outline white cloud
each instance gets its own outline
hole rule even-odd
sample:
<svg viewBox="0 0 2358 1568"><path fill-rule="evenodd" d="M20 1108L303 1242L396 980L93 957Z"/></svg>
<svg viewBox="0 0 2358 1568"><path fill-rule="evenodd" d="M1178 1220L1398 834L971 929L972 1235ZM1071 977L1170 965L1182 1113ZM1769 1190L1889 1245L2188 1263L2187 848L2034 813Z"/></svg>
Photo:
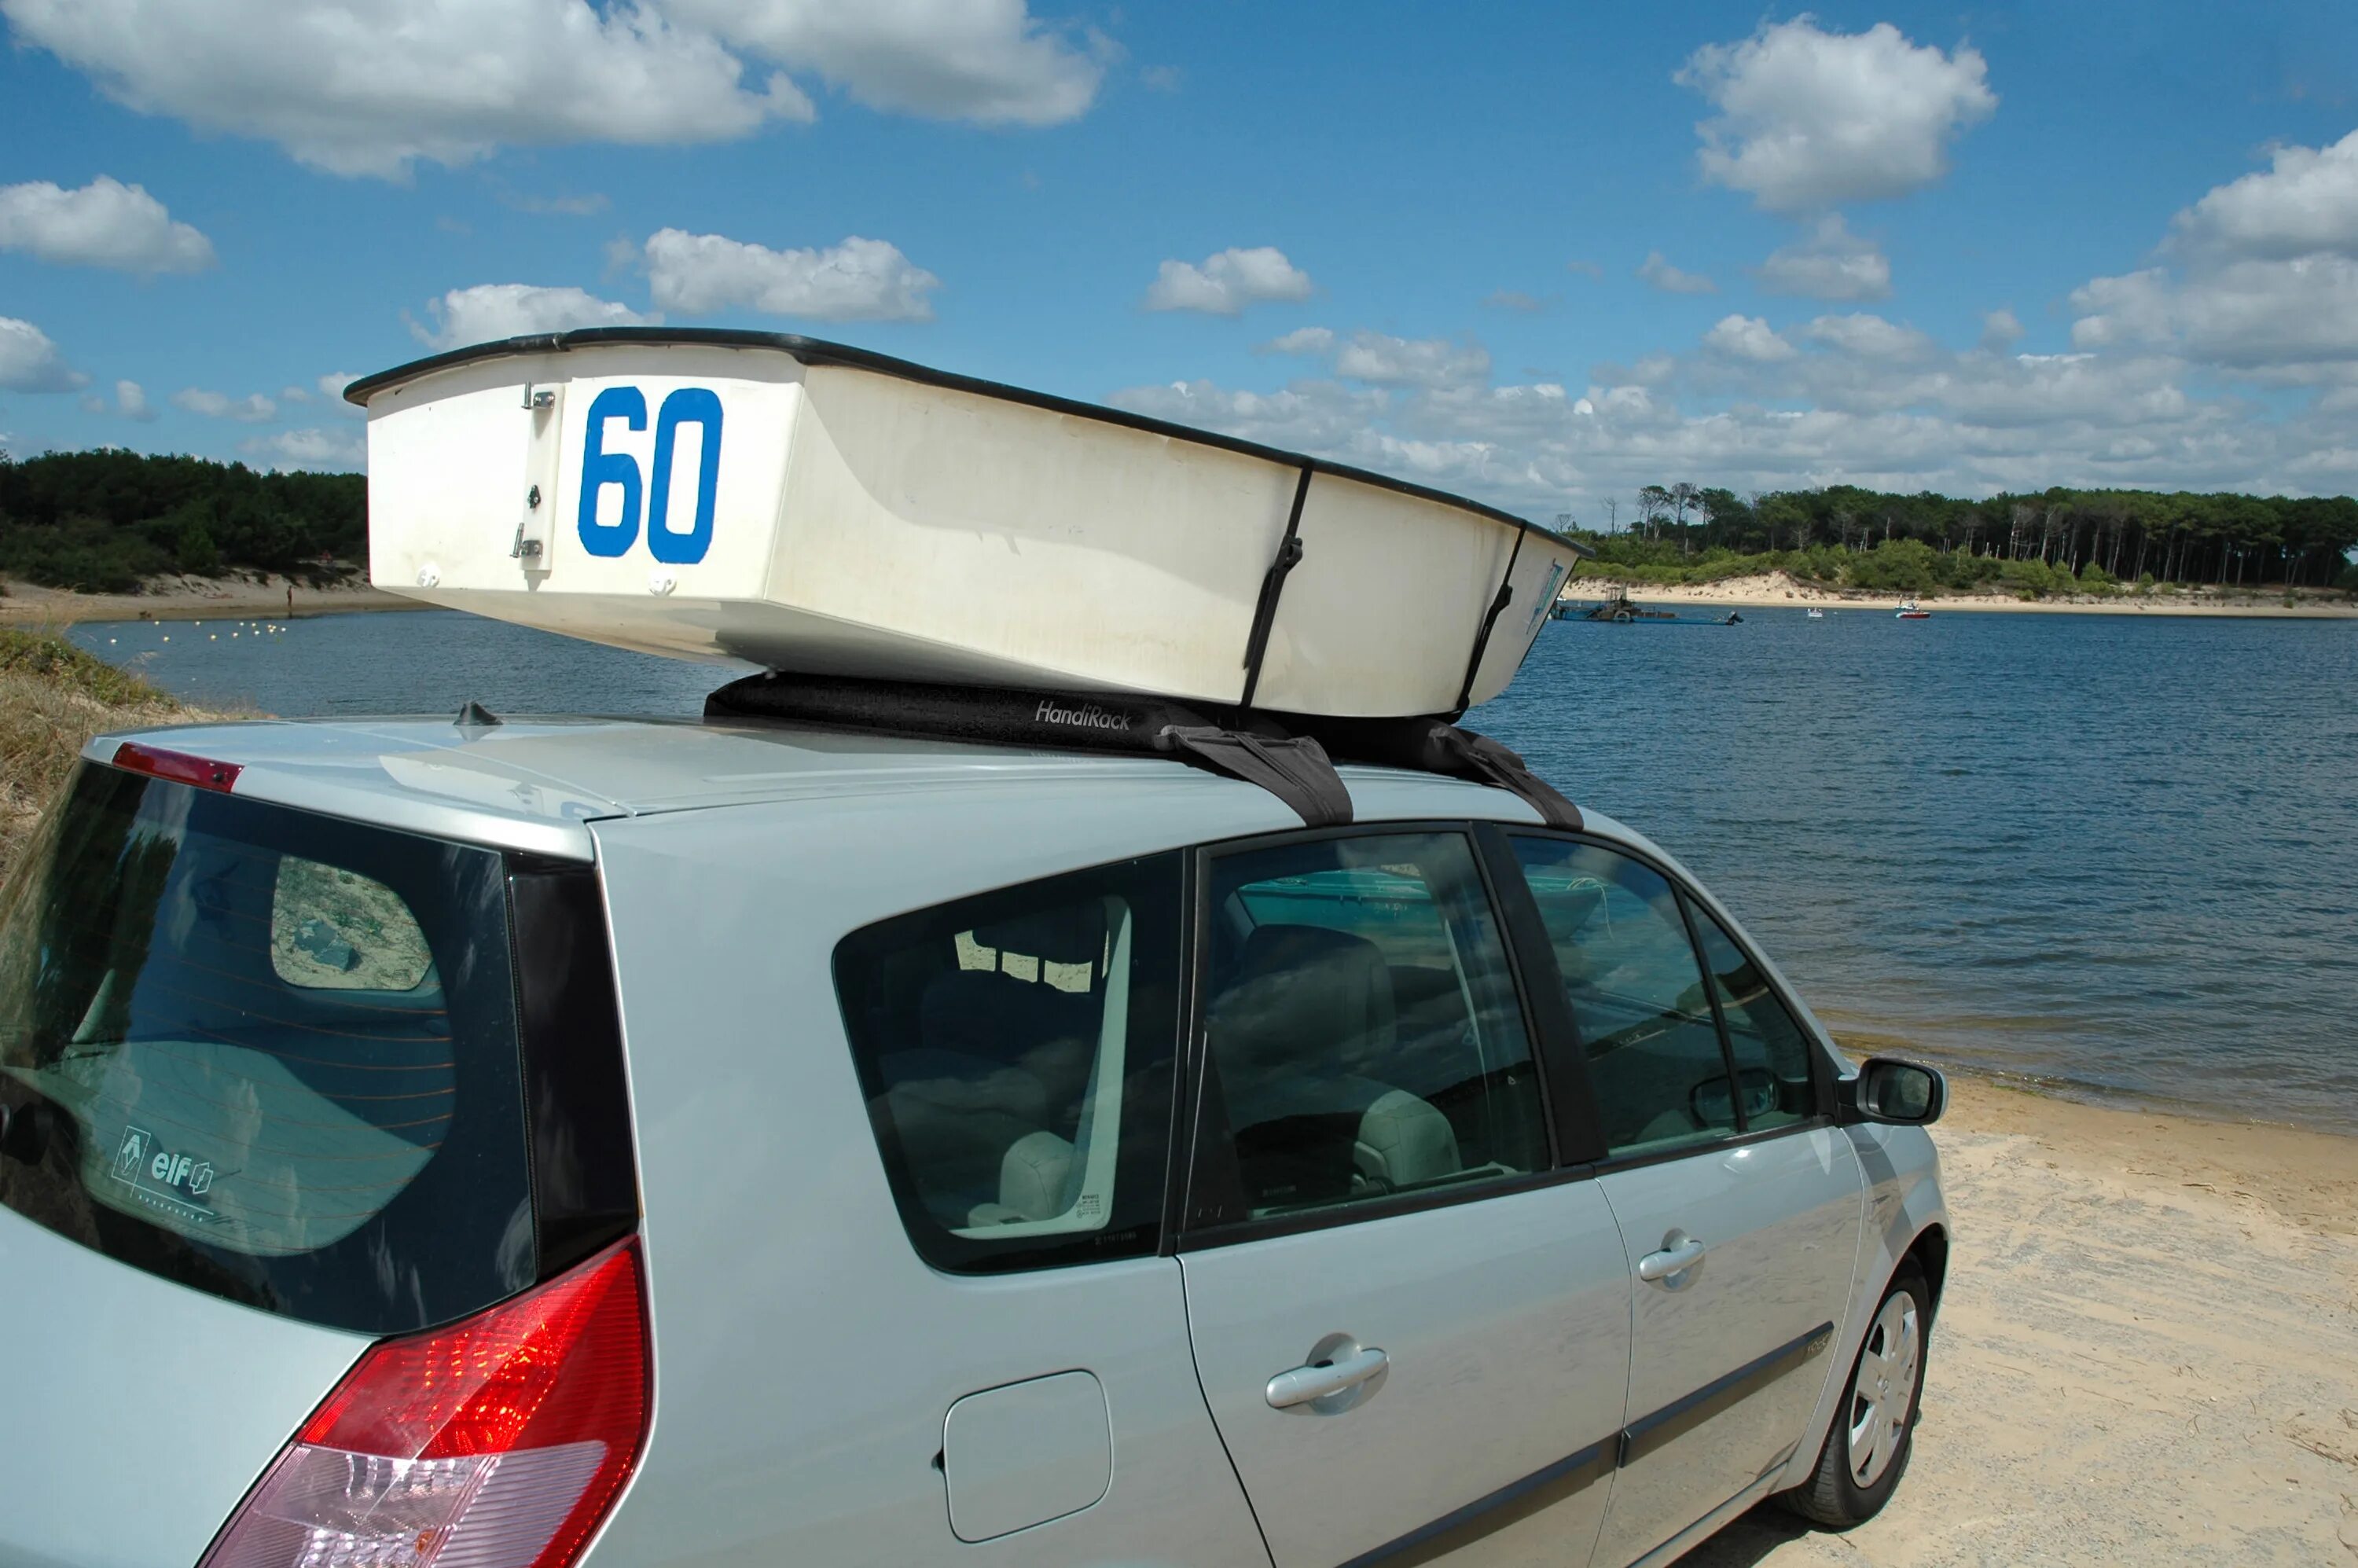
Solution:
<svg viewBox="0 0 2358 1568"><path fill-rule="evenodd" d="M1936 351L1937 344L1920 331L1895 324L1873 313L1855 313L1840 316L1828 315L1816 318L1803 330L1808 339L1844 353L1867 358L1896 361L1923 357Z"/></svg>
<svg viewBox="0 0 2358 1568"><path fill-rule="evenodd" d="M409 322L411 332L431 348L449 349L517 336L560 332L583 328L657 324L661 316L642 314L618 303L598 298L575 287L544 287L517 284L489 284L449 291L426 306L433 325Z"/></svg>
<svg viewBox="0 0 2358 1568"><path fill-rule="evenodd" d="M713 234L698 235L667 227L648 238L643 250L654 302L661 308L696 316L740 307L773 315L834 320L867 319L925 320L933 317L927 296L940 282L889 243L852 236L827 249L776 250Z"/></svg>
<svg viewBox="0 0 2358 1568"><path fill-rule="evenodd" d="M319 375L314 384L320 397L327 402L348 408L352 407L343 400L344 388L359 378L357 373L344 371L337 371Z"/></svg>
<svg viewBox="0 0 2358 1568"><path fill-rule="evenodd" d="M1829 213L1821 218L1809 235L1772 253L1754 273L1766 293L1831 300L1870 301L1887 298L1890 293L1890 265L1874 241L1851 233L1839 213Z"/></svg>
<svg viewBox="0 0 2358 1568"><path fill-rule="evenodd" d="M1705 333L1702 344L1706 351L1742 360L1766 363L1792 358L1799 351L1772 330L1765 319L1728 314Z"/></svg>
<svg viewBox="0 0 2358 1568"><path fill-rule="evenodd" d="M1651 251L1635 275L1660 291L1681 294L1704 294L1716 292L1716 285L1706 276L1686 272L1669 264L1661 252Z"/></svg>
<svg viewBox="0 0 2358 1568"><path fill-rule="evenodd" d="M2164 265L2092 279L2071 294L2073 347L2087 351L2144 349L2177 354L2239 378L2273 384L2321 385L2358 375L2358 132L2328 147L2276 147L2269 169L2215 188L2174 217Z"/></svg>
<svg viewBox="0 0 2358 1568"><path fill-rule="evenodd" d="M71 392L88 384L88 377L70 367L53 341L38 328L25 320L0 316L0 390L31 393Z"/></svg>
<svg viewBox="0 0 2358 1568"><path fill-rule="evenodd" d="M174 393L171 399L174 405L187 411L209 417L224 418L248 423L264 423L275 418L278 413L276 401L257 392L239 400L222 393L191 387Z"/></svg>
<svg viewBox="0 0 2358 1568"><path fill-rule="evenodd" d="M282 387L277 395L280 403L308 404L312 395L309 390L297 384L289 384Z"/></svg>
<svg viewBox="0 0 2358 1568"><path fill-rule="evenodd" d="M197 272L216 264L211 243L192 225L172 220L166 207L142 188L100 175L85 187L69 190L44 180L0 187L0 251L21 251L50 263L102 266L142 274Z"/></svg>
<svg viewBox="0 0 2358 1568"><path fill-rule="evenodd" d="M404 178L416 160L466 164L503 145L684 145L743 137L773 121L810 122L817 110L790 73L814 75L872 109L993 124L1060 124L1087 111L1118 46L1086 28L1076 38L1037 20L1016 0L0 0L19 43L47 49L133 109L276 143L303 162L341 174Z"/></svg>
<svg viewBox="0 0 2358 1568"><path fill-rule="evenodd" d="M365 469L366 445L362 435L348 428L331 429L306 428L276 432L242 442L239 449L245 455L261 460L275 469L350 471Z"/></svg>
<svg viewBox="0 0 2358 1568"><path fill-rule="evenodd" d="M403 178L417 158L455 166L482 157L499 145L699 143L744 136L772 119L810 120L811 103L783 73L763 79L708 32L673 24L659 9L625 1L598 8L583 0L0 0L19 44L41 47L93 78L108 94L139 112L169 115L202 129L272 140L300 161L340 174Z"/></svg>
<svg viewBox="0 0 2358 1568"><path fill-rule="evenodd" d="M1260 346L1260 351L1290 354L1323 355L1331 352L1336 337L1331 330L1322 327L1306 327L1293 330Z"/></svg>
<svg viewBox="0 0 2358 1568"><path fill-rule="evenodd" d="M1327 359L1336 375L1378 386L1445 387L1485 380L1492 368L1488 352L1476 342L1457 343L1440 339L1412 340L1361 330L1345 340L1323 326L1295 330L1260 346L1260 351Z"/></svg>
<svg viewBox="0 0 2358 1568"><path fill-rule="evenodd" d="M115 411L125 417L140 423L153 422L157 416L157 412L150 404L140 384L125 379L115 382Z"/></svg>
<svg viewBox="0 0 2358 1568"><path fill-rule="evenodd" d="M1031 16L1024 0L665 0L665 9L675 20L691 23L795 70L813 72L869 108L981 124L1053 124L1076 118L1091 106L1113 46L1094 35L1084 36L1081 46Z"/></svg>
<svg viewBox="0 0 2358 1568"><path fill-rule="evenodd" d="M1948 146L1962 131L1992 114L1998 101L1985 81L1985 61L1976 50L1962 44L1952 53L1915 45L1887 22L1858 34L1827 33L1807 14L1784 23L1768 24L1738 44L1707 46L1696 51L1673 80L1702 93L1720 114L1698 124L1701 167L1707 180L1752 194L1765 210L1792 212L1904 194L1940 178L1948 169Z"/></svg>
<svg viewBox="0 0 2358 1568"><path fill-rule="evenodd" d="M1601 278L1604 275L1603 265L1592 260L1574 259L1566 262L1566 271L1591 277Z"/></svg>
<svg viewBox="0 0 2358 1568"><path fill-rule="evenodd" d="M1411 340L1364 330L1356 333L1336 351L1334 364L1336 374L1377 385L1440 387L1481 381L1488 376L1492 365L1488 353L1478 343L1455 343L1444 340Z"/></svg>
<svg viewBox="0 0 2358 1568"><path fill-rule="evenodd" d="M2335 144L2320 149L2291 146L2272 148L2270 171L2250 174L2214 189L2174 219L2175 241L2191 252L2251 259L2288 260L2327 252L2358 260L2358 130Z"/></svg>
<svg viewBox="0 0 2358 1568"><path fill-rule="evenodd" d="M1163 261L1143 300L1145 309L1160 311L1186 310L1233 316L1252 304L1267 301L1297 301L1308 298L1314 288L1311 278L1273 246L1230 248L1209 255L1201 265L1174 260Z"/></svg>
<svg viewBox="0 0 2358 1568"><path fill-rule="evenodd" d="M1987 313L1985 317L1979 346L1990 351L2004 351L2025 334L2019 320L2010 308L2002 308Z"/></svg>

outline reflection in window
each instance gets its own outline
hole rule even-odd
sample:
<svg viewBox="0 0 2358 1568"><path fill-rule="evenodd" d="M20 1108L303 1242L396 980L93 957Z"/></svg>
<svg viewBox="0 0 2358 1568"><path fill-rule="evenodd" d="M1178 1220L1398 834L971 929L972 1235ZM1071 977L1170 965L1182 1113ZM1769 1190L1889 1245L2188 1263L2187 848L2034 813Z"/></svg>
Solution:
<svg viewBox="0 0 2358 1568"><path fill-rule="evenodd" d="M1002 1268L1151 1249L1160 1217L1175 1017L1176 860L1162 857L989 894L885 922L848 937L837 952L837 979L871 1113L914 1242L928 1260L947 1268Z"/></svg>
<svg viewBox="0 0 2358 1568"><path fill-rule="evenodd" d="M1502 948L1465 839L1455 835L1390 835L1303 843L1223 857L1215 865L1206 1027L1246 1212L1254 1217L1531 1172L1547 1161L1538 1087Z"/></svg>
<svg viewBox="0 0 2358 1568"><path fill-rule="evenodd" d="M1694 911L1707 964L1722 1008L1749 1131L1791 1124L1814 1113L1815 1105L1811 1072L1812 1050L1801 1028L1772 990L1758 968L1709 914L1698 908Z"/></svg>
<svg viewBox="0 0 2358 1568"><path fill-rule="evenodd" d="M1641 1153L1705 1142L1736 1130L1736 1106L1702 974L1671 883L1651 869L1600 847L1574 841L1517 837L1515 847L1544 922L1586 1054L1589 1076L1608 1147L1614 1155Z"/></svg>

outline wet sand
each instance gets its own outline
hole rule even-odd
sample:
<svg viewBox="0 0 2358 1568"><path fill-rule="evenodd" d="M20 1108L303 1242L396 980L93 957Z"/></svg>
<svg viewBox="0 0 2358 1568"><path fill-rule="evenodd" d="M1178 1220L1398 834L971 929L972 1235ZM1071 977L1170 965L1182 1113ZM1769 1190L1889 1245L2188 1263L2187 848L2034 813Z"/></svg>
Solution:
<svg viewBox="0 0 2358 1568"><path fill-rule="evenodd" d="M2358 600L2345 595L2324 600L2304 597L2295 607L2285 607L2281 596L2205 589L2173 595L2127 593L2116 598L2084 597L2028 600L2006 595L1917 595L1920 607L1936 613L1966 611L2294 619L2358 619ZM1830 614L1856 611L1890 614L1905 596L1898 593L1833 591L1808 586L1779 571L1693 586L1628 585L1631 598L1641 606L1678 609L1692 607L1724 612L1731 609L1825 609ZM1574 579L1563 596L1578 605L1597 602L1612 595L1616 585L1598 578Z"/></svg>
<svg viewBox="0 0 2358 1568"><path fill-rule="evenodd" d="M288 580L273 575L259 579L178 578L155 579L150 591L138 594L84 594L9 580L0 602L0 625L56 626L95 621L241 619L288 619ZM348 586L316 590L299 582L292 584L293 618L356 611L426 609L426 604L368 587L362 578L353 578Z"/></svg>
<svg viewBox="0 0 2358 1568"><path fill-rule="evenodd" d="M1774 1509L1757 1509L1684 1560L1699 1568L1960 1568L1965 1564L2358 1563L2358 1138L2085 1106L1962 1077L1939 1136L1955 1231L1950 1278L1931 1340L1924 1408L1912 1465L1884 1515L1845 1536L1817 1532Z"/></svg>

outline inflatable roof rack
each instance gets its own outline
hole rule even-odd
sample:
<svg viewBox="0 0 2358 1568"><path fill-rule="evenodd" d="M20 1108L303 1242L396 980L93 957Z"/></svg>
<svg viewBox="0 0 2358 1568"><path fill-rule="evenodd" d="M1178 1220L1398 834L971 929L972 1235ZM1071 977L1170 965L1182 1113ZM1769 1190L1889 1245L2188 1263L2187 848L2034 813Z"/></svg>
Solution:
<svg viewBox="0 0 2358 1568"><path fill-rule="evenodd" d="M1575 805L1530 771L1517 752L1438 716L1372 720L1253 713L1225 725L1169 699L976 687L850 678L764 674L746 677L709 694L707 718L781 720L831 729L1048 749L1166 757L1259 785L1274 794L1313 827L1346 825L1354 819L1350 796L1335 762L1354 762L1433 773L1507 789L1531 805L1552 826L1576 829L1583 822Z"/></svg>

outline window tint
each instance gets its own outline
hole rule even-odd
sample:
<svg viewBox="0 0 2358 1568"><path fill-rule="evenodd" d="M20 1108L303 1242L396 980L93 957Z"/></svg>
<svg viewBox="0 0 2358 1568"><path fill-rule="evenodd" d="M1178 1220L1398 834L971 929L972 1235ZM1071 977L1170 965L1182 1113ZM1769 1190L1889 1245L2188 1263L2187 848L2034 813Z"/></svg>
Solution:
<svg viewBox="0 0 2358 1568"><path fill-rule="evenodd" d="M1176 1022L1178 860L1166 855L1002 891L887 921L845 938L835 957L837 984L871 1119L913 1244L936 1267L963 1271L1029 1267L1152 1251L1159 1238Z"/></svg>
<svg viewBox="0 0 2358 1568"><path fill-rule="evenodd" d="M1736 1130L1736 1117L1721 1044L1692 943L1671 885L1653 870L1612 851L1575 841L1517 837L1515 846L1548 932L1587 1060L1589 1077L1609 1150L1615 1155L1649 1152L1706 1141Z"/></svg>
<svg viewBox="0 0 2358 1568"><path fill-rule="evenodd" d="M536 1268L503 860L497 855L88 765L0 903L0 1108L9 1114L0 1162L0 1203L119 1260L267 1310L374 1334L404 1332L463 1315L531 1282Z"/></svg>
<svg viewBox="0 0 2358 1568"><path fill-rule="evenodd" d="M1456 835L1408 834L1323 839L1225 856L1213 864L1206 1027L1222 1116L1206 1118L1206 1138L1223 1137L1220 1165L1238 1191L1218 1218L1259 1217L1528 1173L1547 1164L1541 1101L1518 1000L1467 840Z"/></svg>
<svg viewBox="0 0 2358 1568"><path fill-rule="evenodd" d="M1759 969L1710 914L1691 903L1726 1029L1748 1131L1788 1125L1814 1114L1816 1108L1812 1075L1812 1049L1796 1021L1779 1000Z"/></svg>

